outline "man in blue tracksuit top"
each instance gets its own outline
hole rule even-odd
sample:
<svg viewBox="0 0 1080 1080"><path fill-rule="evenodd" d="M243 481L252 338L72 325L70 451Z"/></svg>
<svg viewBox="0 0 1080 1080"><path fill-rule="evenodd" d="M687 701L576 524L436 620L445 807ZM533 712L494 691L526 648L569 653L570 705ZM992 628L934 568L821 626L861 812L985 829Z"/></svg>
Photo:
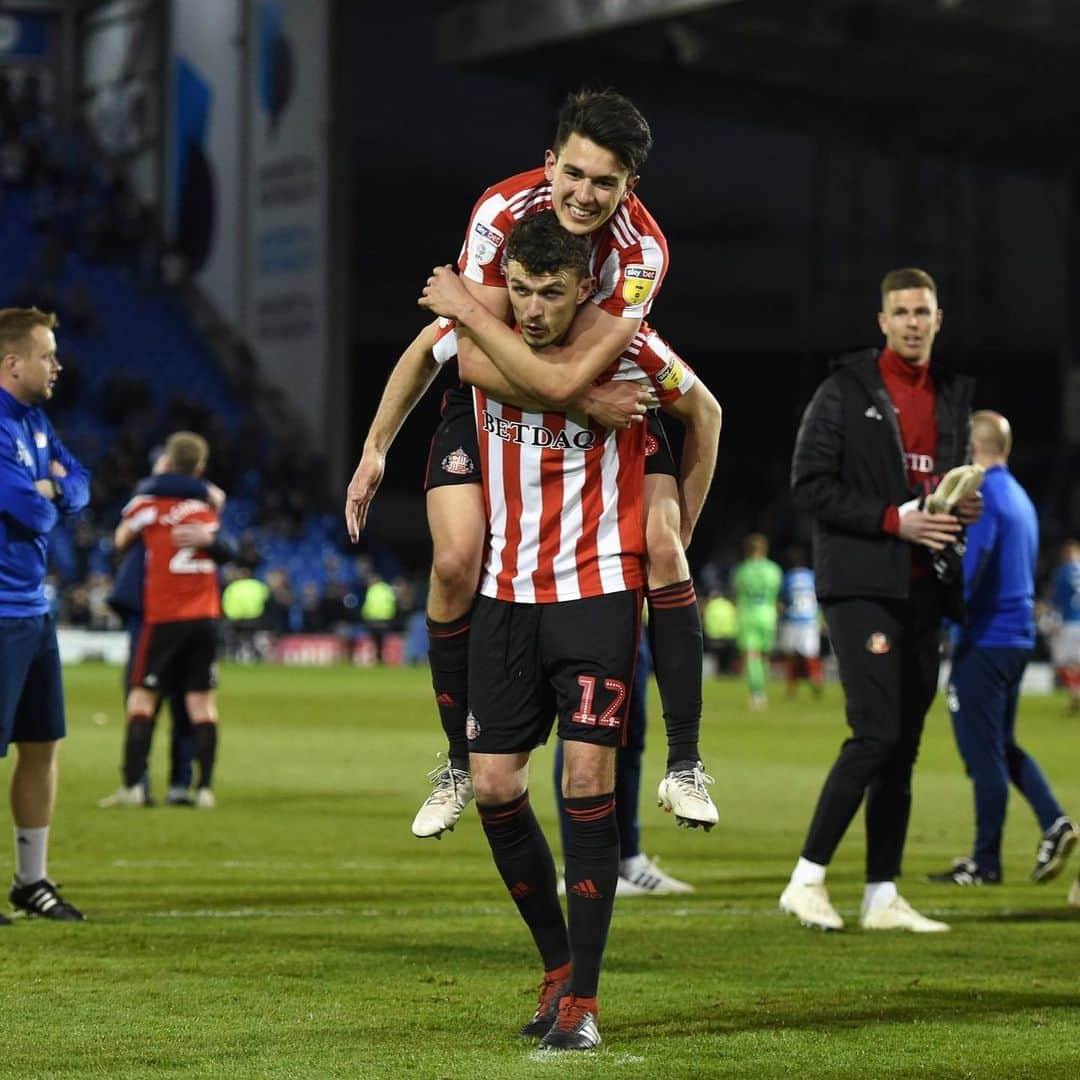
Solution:
<svg viewBox="0 0 1080 1080"><path fill-rule="evenodd" d="M1001 879L1001 845L1010 780L1033 808L1043 833L1031 879L1045 883L1059 873L1080 832L1059 805L1037 763L1015 742L1015 725L1021 678L1035 641L1034 574L1038 548L1038 522L1031 500L1006 466L1013 442L1008 421L998 413L983 410L972 417L972 460L987 470L981 489L986 507L980 521L968 527L964 571L967 618L957 631L948 700L957 744L975 788L975 842L972 857L955 860L950 870L930 876L932 881L962 885L999 883Z"/></svg>
<svg viewBox="0 0 1080 1080"><path fill-rule="evenodd" d="M55 624L45 597L46 538L61 514L75 514L89 502L89 474L59 441L40 406L50 398L59 373L54 332L56 317L34 309L0 309L0 757L14 741L18 751L10 782L15 831L16 866L10 901L18 911L58 920L81 920L83 915L59 895L46 873L47 846L56 790L58 740L66 734L60 664Z"/></svg>

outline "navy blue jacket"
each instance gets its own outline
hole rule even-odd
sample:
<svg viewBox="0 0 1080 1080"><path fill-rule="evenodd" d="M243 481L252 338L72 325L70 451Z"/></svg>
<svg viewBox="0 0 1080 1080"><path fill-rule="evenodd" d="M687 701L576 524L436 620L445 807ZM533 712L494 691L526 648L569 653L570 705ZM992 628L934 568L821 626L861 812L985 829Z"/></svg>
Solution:
<svg viewBox="0 0 1080 1080"><path fill-rule="evenodd" d="M43 614L50 609L44 590L47 537L61 514L72 515L84 508L89 500L89 473L60 442L42 409L21 404L10 394L0 388L0 617L24 617ZM57 498L52 500L41 495L34 486L37 480L52 478L57 486ZM68 474L64 477L50 477L50 461L61 463Z"/></svg>

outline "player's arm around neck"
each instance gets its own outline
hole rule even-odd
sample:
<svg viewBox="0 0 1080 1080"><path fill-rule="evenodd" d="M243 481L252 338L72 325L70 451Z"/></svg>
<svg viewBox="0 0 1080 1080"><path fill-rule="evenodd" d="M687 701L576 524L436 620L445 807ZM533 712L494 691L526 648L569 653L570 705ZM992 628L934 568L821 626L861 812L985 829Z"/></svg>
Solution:
<svg viewBox="0 0 1080 1080"><path fill-rule="evenodd" d="M664 405L664 409L683 423L685 431L679 481L681 521L680 533L684 547L688 545L712 483L718 452L718 442L722 424L722 410L715 397L699 379L688 393Z"/></svg>
<svg viewBox="0 0 1080 1080"><path fill-rule="evenodd" d="M572 404L608 366L620 356L640 327L641 320L616 317L587 302L580 309L563 344L543 350L543 363L538 363L538 354L508 325L509 299L504 290L476 285L467 279L460 279L447 267L435 269L421 304L457 321L459 332L459 369L465 381L482 386L483 374L477 354L482 353L511 384L527 395L562 410Z"/></svg>

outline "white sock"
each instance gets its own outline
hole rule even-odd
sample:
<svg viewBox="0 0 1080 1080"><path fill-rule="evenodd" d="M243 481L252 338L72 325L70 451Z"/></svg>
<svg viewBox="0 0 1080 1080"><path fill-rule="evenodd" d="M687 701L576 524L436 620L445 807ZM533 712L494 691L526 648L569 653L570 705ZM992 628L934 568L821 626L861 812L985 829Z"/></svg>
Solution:
<svg viewBox="0 0 1080 1080"><path fill-rule="evenodd" d="M23 828L15 826L15 850L16 860L15 879L17 884L24 885L36 883L46 877L46 862L49 827Z"/></svg>
<svg viewBox="0 0 1080 1080"><path fill-rule="evenodd" d="M879 909L886 906L894 900L898 895L897 887L893 881L869 882L865 885L862 907L863 912Z"/></svg>
<svg viewBox="0 0 1080 1080"><path fill-rule="evenodd" d="M819 885L824 883L826 874L826 866L812 862L800 856L790 878L790 883L794 885Z"/></svg>

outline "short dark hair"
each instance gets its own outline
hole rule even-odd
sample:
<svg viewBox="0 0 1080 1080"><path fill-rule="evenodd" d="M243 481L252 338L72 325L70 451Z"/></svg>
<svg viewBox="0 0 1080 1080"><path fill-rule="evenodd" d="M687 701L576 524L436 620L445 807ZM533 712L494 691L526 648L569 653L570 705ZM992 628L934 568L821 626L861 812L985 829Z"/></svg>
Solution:
<svg viewBox="0 0 1080 1080"><path fill-rule="evenodd" d="M519 262L530 275L547 276L563 271L573 271L583 278L589 275L590 242L586 236L572 234L562 227L554 211L549 209L524 216L509 233L506 250L506 260Z"/></svg>
<svg viewBox="0 0 1080 1080"><path fill-rule="evenodd" d="M936 283L929 273L917 268L902 268L889 271L882 280L881 285L882 308L884 309L885 298L889 292L915 288L922 288L929 289L937 298L938 292Z"/></svg>
<svg viewBox="0 0 1080 1080"><path fill-rule="evenodd" d="M583 89L568 95L559 112L553 149L557 156L571 135L575 133L586 138L614 154L631 176L637 175L647 159L652 147L652 135L647 121L628 98L611 89L596 91Z"/></svg>
<svg viewBox="0 0 1080 1080"><path fill-rule="evenodd" d="M55 314L42 311L35 307L28 308L0 308L0 356L22 345L27 337L34 328L42 326L54 331L59 322Z"/></svg>

